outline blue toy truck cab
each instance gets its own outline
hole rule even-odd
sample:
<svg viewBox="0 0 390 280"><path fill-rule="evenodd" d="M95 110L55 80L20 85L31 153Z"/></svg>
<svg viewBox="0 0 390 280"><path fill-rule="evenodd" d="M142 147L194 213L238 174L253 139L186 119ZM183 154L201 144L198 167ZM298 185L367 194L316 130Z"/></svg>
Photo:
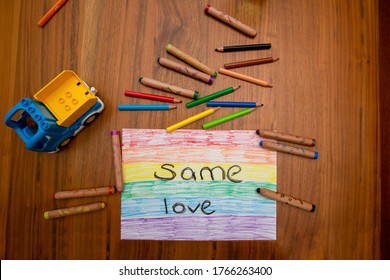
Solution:
<svg viewBox="0 0 390 280"><path fill-rule="evenodd" d="M33 151L42 152L56 152L64 147L84 128L93 122L96 118L104 109L104 104L96 95L96 91L93 87L91 88L85 83L72 71L65 70L34 96L35 100L28 98L24 98L9 111L5 118L5 123L16 131L19 136L25 143L26 148Z"/></svg>

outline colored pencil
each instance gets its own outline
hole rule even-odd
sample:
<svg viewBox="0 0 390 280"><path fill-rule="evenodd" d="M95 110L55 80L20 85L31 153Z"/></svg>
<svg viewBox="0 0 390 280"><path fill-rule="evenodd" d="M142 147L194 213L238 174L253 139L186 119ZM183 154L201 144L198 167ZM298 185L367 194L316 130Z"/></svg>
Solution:
<svg viewBox="0 0 390 280"><path fill-rule="evenodd" d="M45 211L44 214L44 219L48 220L51 219L57 218L74 215L82 214L96 211L101 210L105 208L105 203L101 202L96 202L98 203L94 203L83 205L67 208Z"/></svg>
<svg viewBox="0 0 390 280"><path fill-rule="evenodd" d="M201 119L206 117L212 114L221 108L219 107L215 108L212 108L204 111L191 117L184 120L180 122L170 126L166 128L167 132L171 132L182 127Z"/></svg>
<svg viewBox="0 0 390 280"><path fill-rule="evenodd" d="M207 4L205 8L205 12L210 15L223 22L240 31L249 36L254 37L257 35L257 31L253 28L246 24L245 24L229 15L221 11L220 11L213 7L212 8L210 4Z"/></svg>
<svg viewBox="0 0 390 280"><path fill-rule="evenodd" d="M52 6L43 17L39 20L38 25L38 26L43 27L57 12L68 0L60 0Z"/></svg>
<svg viewBox="0 0 390 280"><path fill-rule="evenodd" d="M256 59L243 61L228 63L224 64L224 68L226 69L230 69L242 67L257 65L261 64L272 63L278 60L279 60L279 58L267 57L265 58Z"/></svg>
<svg viewBox="0 0 390 280"><path fill-rule="evenodd" d="M174 94L194 99L198 99L199 92L186 89L170 84L156 80L150 78L140 77L139 79L140 83L141 83L146 86L157 89Z"/></svg>
<svg viewBox="0 0 390 280"><path fill-rule="evenodd" d="M225 101L210 101L206 103L207 105L207 107L237 107L248 108L252 108L257 107L257 103L255 102L243 102Z"/></svg>
<svg viewBox="0 0 390 280"><path fill-rule="evenodd" d="M270 43L266 43L264 44L255 44L243 45L225 46L216 48L215 51L222 52L233 52L242 51L259 50L263 50L272 48Z"/></svg>
<svg viewBox="0 0 390 280"><path fill-rule="evenodd" d="M266 138L273 139L278 141L282 141L296 144L314 147L316 144L316 140L312 138L297 136L285 133L279 132L275 130L273 131L263 129L259 129L255 132L260 136Z"/></svg>
<svg viewBox="0 0 390 280"><path fill-rule="evenodd" d="M266 82L249 76L235 72L222 68L220 68L218 72L235 78L249 82L266 87L273 87L272 85Z"/></svg>
<svg viewBox="0 0 390 280"><path fill-rule="evenodd" d="M114 194L116 190L114 186L108 186L106 187L92 188L86 189L72 190L56 192L53 196L54 199L67 199L71 198L88 197L95 196L110 195Z"/></svg>
<svg viewBox="0 0 390 280"><path fill-rule="evenodd" d="M240 88L240 86L235 86L237 87L230 87L205 96L193 101L186 103L186 107L188 108L192 108L193 107L211 100L225 95L233 92Z"/></svg>
<svg viewBox="0 0 390 280"><path fill-rule="evenodd" d="M204 82L211 85L214 81L214 77L192 68L175 62L168 59L159 57L157 62L161 65L170 69L178 72L185 75L196 79Z"/></svg>
<svg viewBox="0 0 390 280"><path fill-rule="evenodd" d="M259 194L270 199L285 203L292 206L311 212L315 212L316 206L313 204L290 196L282 193L276 192L273 191L265 188L258 188L257 191Z"/></svg>
<svg viewBox="0 0 390 280"><path fill-rule="evenodd" d="M280 143L276 143L267 141L261 141L259 144L261 147L272 150L290 154L304 157L313 159L317 159L318 157L318 152L314 151L306 150L299 148L297 148Z"/></svg>
<svg viewBox="0 0 390 280"><path fill-rule="evenodd" d="M197 69L205 73L215 77L217 76L217 71L216 71L212 69L208 66L177 48L172 45L173 44L168 44L166 48L166 51L171 54L175 56L181 60L191 65Z"/></svg>
<svg viewBox="0 0 390 280"><path fill-rule="evenodd" d="M121 104L117 106L120 111L145 111L164 110L170 110L175 109L178 107L176 105L160 104Z"/></svg>
<svg viewBox="0 0 390 280"><path fill-rule="evenodd" d="M117 130L112 130L111 133L111 140L113 156L113 163L115 178L116 184L116 188L118 192L118 193L122 193L124 189L124 184L122 172L122 155L120 137L120 132Z"/></svg>
<svg viewBox="0 0 390 280"><path fill-rule="evenodd" d="M168 103L180 103L183 102L179 99L174 98L170 97L163 96L145 93L129 91L130 90L126 90L124 93L125 96L138 98L152 100L156 101L160 101Z"/></svg>
<svg viewBox="0 0 390 280"><path fill-rule="evenodd" d="M202 127L204 129L208 129L210 128L226 122L240 117L248 114L257 109L255 108L247 108L242 110L231 114L211 121L203 124Z"/></svg>

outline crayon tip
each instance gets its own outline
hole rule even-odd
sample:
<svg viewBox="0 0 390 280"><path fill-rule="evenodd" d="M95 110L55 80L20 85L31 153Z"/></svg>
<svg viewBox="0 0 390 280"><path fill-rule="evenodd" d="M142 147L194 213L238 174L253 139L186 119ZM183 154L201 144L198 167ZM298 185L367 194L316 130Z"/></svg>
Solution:
<svg viewBox="0 0 390 280"><path fill-rule="evenodd" d="M260 193L261 189L259 188L258 187L256 191L259 193Z"/></svg>
<svg viewBox="0 0 390 280"><path fill-rule="evenodd" d="M104 209L105 207L105 203L101 203L101 208Z"/></svg>
<svg viewBox="0 0 390 280"><path fill-rule="evenodd" d="M170 45L169 43L166 47L166 51L169 52L169 51L172 47L171 43Z"/></svg>
<svg viewBox="0 0 390 280"><path fill-rule="evenodd" d="M158 63L160 63L160 57L158 57L157 60Z"/></svg>
<svg viewBox="0 0 390 280"><path fill-rule="evenodd" d="M256 105L256 107L261 107L265 105L263 104L259 104L261 105Z"/></svg>
<svg viewBox="0 0 390 280"><path fill-rule="evenodd" d="M206 14L211 6L210 4L207 4L205 8L205 9Z"/></svg>
<svg viewBox="0 0 390 280"><path fill-rule="evenodd" d="M47 210L45 213L44 211L44 219L47 220L49 219L49 214Z"/></svg>
<svg viewBox="0 0 390 280"><path fill-rule="evenodd" d="M314 155L313 159L317 159L319 154L317 153L319 152L315 152Z"/></svg>
<svg viewBox="0 0 390 280"><path fill-rule="evenodd" d="M274 61L275 62L279 60L279 58L274 58L273 62Z"/></svg>
<svg viewBox="0 0 390 280"><path fill-rule="evenodd" d="M52 198L56 199L56 194L55 192L52 196Z"/></svg>
<svg viewBox="0 0 390 280"><path fill-rule="evenodd" d="M124 190L118 190L117 188L117 193L121 194L123 191Z"/></svg>
<svg viewBox="0 0 390 280"><path fill-rule="evenodd" d="M258 128L256 131L256 134L260 135L260 130Z"/></svg>
<svg viewBox="0 0 390 280"><path fill-rule="evenodd" d="M268 83L267 86L267 87L271 87L272 89L273 85Z"/></svg>
<svg viewBox="0 0 390 280"><path fill-rule="evenodd" d="M193 98L194 100L198 99L199 93L200 92L196 91L195 90Z"/></svg>
<svg viewBox="0 0 390 280"><path fill-rule="evenodd" d="M263 141L260 141L259 146L263 146Z"/></svg>
<svg viewBox="0 0 390 280"><path fill-rule="evenodd" d="M140 83L143 78L141 75L139 78L139 81Z"/></svg>
<svg viewBox="0 0 390 280"><path fill-rule="evenodd" d="M314 211L315 213L316 207L313 203L312 207L313 208L309 211L313 213Z"/></svg>

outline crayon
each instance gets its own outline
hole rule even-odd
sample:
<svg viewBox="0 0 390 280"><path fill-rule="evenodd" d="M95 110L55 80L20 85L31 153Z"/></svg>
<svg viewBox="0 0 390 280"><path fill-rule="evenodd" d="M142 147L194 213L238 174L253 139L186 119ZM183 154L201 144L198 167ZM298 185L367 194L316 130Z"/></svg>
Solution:
<svg viewBox="0 0 390 280"><path fill-rule="evenodd" d="M122 193L124 188L124 185L122 173L122 164L121 151L120 134L118 130L112 130L111 133L112 145L113 159L115 178L116 184L116 188L118 192L118 193Z"/></svg>
<svg viewBox="0 0 390 280"><path fill-rule="evenodd" d="M178 107L176 105L162 104L121 104L117 106L120 111L154 111L159 110L157 111L164 110L170 110L175 109Z"/></svg>
<svg viewBox="0 0 390 280"><path fill-rule="evenodd" d="M158 59L158 63L163 66L180 73L193 78L204 82L211 85L214 81L214 77L194 69L181 64L175 62L168 59L159 57Z"/></svg>
<svg viewBox="0 0 390 280"><path fill-rule="evenodd" d="M186 89L173 85L163 82L149 78L141 77L139 79L140 83L146 86L157 89L174 94L194 99L197 99L199 95L199 92Z"/></svg>
<svg viewBox="0 0 390 280"><path fill-rule="evenodd" d="M280 143L276 143L267 141L261 141L259 144L261 147L272 150L290 154L304 157L312 159L317 159L318 157L318 152L314 151L306 150L285 145Z"/></svg>
<svg viewBox="0 0 390 280"><path fill-rule="evenodd" d="M151 100L164 102L171 103L181 103L182 101L178 99L170 97L163 96L146 93L137 92L126 90L124 93L125 96L137 98L146 99Z"/></svg>
<svg viewBox="0 0 390 280"><path fill-rule="evenodd" d="M171 54L175 56L181 60L191 65L195 68L205 73L215 77L217 76L217 71L216 71L212 69L208 66L177 48L172 45L173 44L168 44L166 48L166 51Z"/></svg>
<svg viewBox="0 0 390 280"><path fill-rule="evenodd" d="M316 206L313 204L287 195L264 188L258 188L257 191L261 195L271 199L274 200L285 203L292 206L297 207L306 211L313 212L311 213L315 212Z"/></svg>
<svg viewBox="0 0 390 280"><path fill-rule="evenodd" d="M210 101L206 103L207 107L236 107L249 108L253 108L258 106L256 102L243 102L225 101Z"/></svg>
<svg viewBox="0 0 390 280"><path fill-rule="evenodd" d="M304 137L291 135L290 134L278 132L274 130L274 131L267 130L263 129L259 129L255 132L260 136L266 138L292 143L297 144L314 147L316 144L316 140L311 138Z"/></svg>
<svg viewBox="0 0 390 280"><path fill-rule="evenodd" d="M222 68L220 68L219 71L222 75L223 74L239 79L249 82L266 87L272 87L272 85L266 82L249 76L239 73L235 72Z"/></svg>
<svg viewBox="0 0 390 280"><path fill-rule="evenodd" d="M279 58L268 57L264 58L256 59L243 61L228 63L224 64L224 68L226 69L230 69L242 67L257 65L261 64L272 63L279 60Z"/></svg>
<svg viewBox="0 0 390 280"><path fill-rule="evenodd" d="M256 37L257 33L257 31L253 28L247 25L227 14L221 11L220 11L213 7L209 4L207 4L205 8L205 12L210 15L223 22L251 37Z"/></svg>
<svg viewBox="0 0 390 280"><path fill-rule="evenodd" d="M85 189L73 190L56 192L53 196L54 199L67 199L71 198L88 197L94 196L111 195L115 193L115 187L113 186L108 186L106 187L93 188Z"/></svg>
<svg viewBox="0 0 390 280"><path fill-rule="evenodd" d="M266 43L264 44L255 44L243 45L225 46L216 48L215 51L222 52L233 52L242 51L259 50L263 50L272 48L270 43Z"/></svg>
<svg viewBox="0 0 390 280"><path fill-rule="evenodd" d="M187 103L186 102L186 107L189 108L191 108L198 105L211 100L225 95L233 92L240 88L240 86L235 86L237 87L230 87L216 92L202 97L196 100L191 101Z"/></svg>
<svg viewBox="0 0 390 280"><path fill-rule="evenodd" d="M105 208L105 203L101 202L96 202L98 203L94 203L83 205L67 208L53 210L45 211L44 214L44 219L48 220L51 219L57 218L74 215L82 214L101 210Z"/></svg>
<svg viewBox="0 0 390 280"><path fill-rule="evenodd" d="M203 124L202 127L204 129L208 129L210 128L226 122L240 117L248 114L257 109L255 108L247 108L245 109L228 115L211 121Z"/></svg>
<svg viewBox="0 0 390 280"><path fill-rule="evenodd" d="M182 127L201 119L207 116L212 114L221 108L219 107L215 108L212 108L204 111L191 117L184 120L180 122L170 126L166 128L167 132L171 132Z"/></svg>
<svg viewBox="0 0 390 280"><path fill-rule="evenodd" d="M58 2L54 4L40 20L38 23L38 26L43 27L58 11L68 0L59 0Z"/></svg>

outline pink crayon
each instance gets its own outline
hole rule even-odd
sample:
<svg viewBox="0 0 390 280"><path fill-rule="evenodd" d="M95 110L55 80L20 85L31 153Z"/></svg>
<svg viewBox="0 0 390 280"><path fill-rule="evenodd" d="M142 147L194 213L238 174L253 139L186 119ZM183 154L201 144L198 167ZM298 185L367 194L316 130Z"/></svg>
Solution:
<svg viewBox="0 0 390 280"><path fill-rule="evenodd" d="M116 183L116 188L118 192L118 193L122 193L124 189L124 186L122 172L122 166L121 151L120 134L118 130L113 130L112 132L111 130L112 144L113 154L114 168Z"/></svg>

